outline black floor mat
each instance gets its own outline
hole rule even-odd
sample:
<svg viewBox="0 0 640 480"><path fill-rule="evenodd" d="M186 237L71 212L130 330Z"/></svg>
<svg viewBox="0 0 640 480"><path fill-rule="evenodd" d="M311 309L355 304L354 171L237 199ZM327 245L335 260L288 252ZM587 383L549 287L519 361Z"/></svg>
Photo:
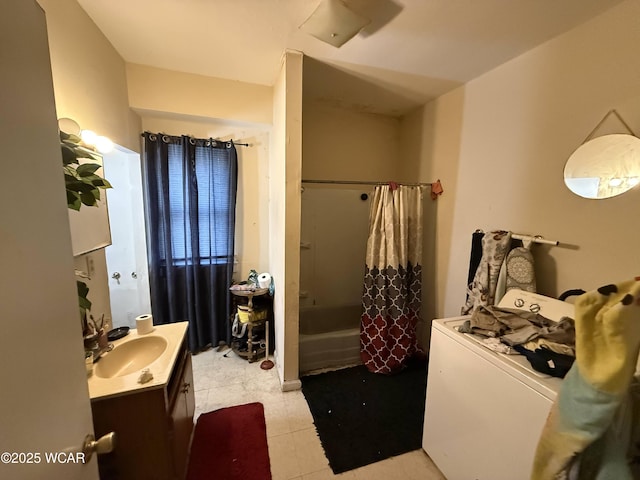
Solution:
<svg viewBox="0 0 640 480"><path fill-rule="evenodd" d="M320 439L333 472L337 474L404 453L421 448L426 387L426 362L415 362L400 374L390 376L370 373L363 365L326 373L302 377L302 391L309 405Z"/></svg>

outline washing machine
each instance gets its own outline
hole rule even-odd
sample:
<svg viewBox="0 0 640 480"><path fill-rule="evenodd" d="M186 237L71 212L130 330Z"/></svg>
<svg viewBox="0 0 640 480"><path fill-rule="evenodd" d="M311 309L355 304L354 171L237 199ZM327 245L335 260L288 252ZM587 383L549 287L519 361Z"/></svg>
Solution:
<svg viewBox="0 0 640 480"><path fill-rule="evenodd" d="M501 354L487 348L477 336L460 333L457 329L469 316L433 320L427 385L423 437L423 448L448 480L529 480L536 447L541 431L563 380L535 371L524 356ZM497 306L537 312L551 320L558 321L565 316L575 318L572 304L541 295L519 290L510 290Z"/></svg>

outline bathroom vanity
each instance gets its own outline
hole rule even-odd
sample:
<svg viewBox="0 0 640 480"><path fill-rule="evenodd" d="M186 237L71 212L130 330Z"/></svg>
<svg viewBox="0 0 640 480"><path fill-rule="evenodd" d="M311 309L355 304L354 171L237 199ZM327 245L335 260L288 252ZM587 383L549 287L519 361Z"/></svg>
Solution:
<svg viewBox="0 0 640 480"><path fill-rule="evenodd" d="M95 366L93 375L88 379L96 438L111 432L117 433L114 452L98 456L100 479L137 479L183 479L186 473L189 447L193 428L193 416L195 405L191 356L187 349L186 338L187 321L175 324L156 326L152 332L146 335L139 335L135 329L124 338L115 342L113 351L106 354ZM154 378L144 383L138 383L143 369L148 369ZM108 357L119 351L121 358Z"/></svg>

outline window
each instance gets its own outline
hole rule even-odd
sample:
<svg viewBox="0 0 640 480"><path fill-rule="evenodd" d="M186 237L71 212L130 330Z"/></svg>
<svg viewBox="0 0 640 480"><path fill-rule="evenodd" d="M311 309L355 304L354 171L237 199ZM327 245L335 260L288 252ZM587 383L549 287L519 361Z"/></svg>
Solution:
<svg viewBox="0 0 640 480"><path fill-rule="evenodd" d="M209 264L223 264L232 261L229 257L233 255L233 222L229 221L230 216L235 216L235 194L230 190L235 189L228 152L225 148L195 147L195 165L183 160L183 145L171 143L168 147L168 206L170 239L164 234L159 235L160 251L167 252L165 241L171 240L171 254L167 253L173 260L173 265L184 265L188 263Z"/></svg>

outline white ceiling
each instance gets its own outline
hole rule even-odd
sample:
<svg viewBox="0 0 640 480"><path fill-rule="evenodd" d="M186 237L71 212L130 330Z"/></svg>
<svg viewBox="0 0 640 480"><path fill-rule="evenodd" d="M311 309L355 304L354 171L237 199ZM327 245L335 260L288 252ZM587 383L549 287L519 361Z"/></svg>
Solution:
<svg viewBox="0 0 640 480"><path fill-rule="evenodd" d="M607 10L623 0L343 0L351 9L373 21L361 33L338 49L306 34L298 28L318 6L319 0L77 0L127 62L272 86L277 73L281 56L285 49L299 50L313 59L305 62L305 97L316 98L343 106L349 105L368 111L398 115L472 79Z"/></svg>

